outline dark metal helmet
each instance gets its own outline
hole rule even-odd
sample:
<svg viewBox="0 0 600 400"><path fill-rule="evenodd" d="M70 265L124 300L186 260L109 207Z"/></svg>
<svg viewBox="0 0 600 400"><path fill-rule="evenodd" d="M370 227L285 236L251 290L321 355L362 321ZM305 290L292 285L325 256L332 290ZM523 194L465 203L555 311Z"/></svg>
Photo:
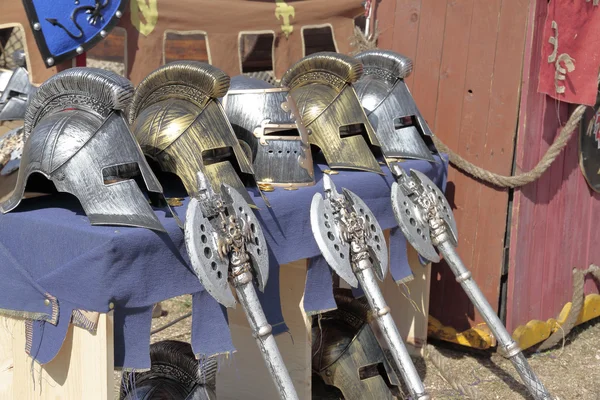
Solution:
<svg viewBox="0 0 600 400"><path fill-rule="evenodd" d="M18 66L14 71L6 74L11 76L10 77L4 88L0 92L0 121L21 120L24 118L25 113L29 96L35 92L35 88L30 84L27 69Z"/></svg>
<svg viewBox="0 0 600 400"><path fill-rule="evenodd" d="M334 391L331 386L337 388L345 400L377 400L402 398L400 382L387 361L368 322L370 308L365 298L355 299L349 289L335 289L334 295L337 305L337 309L323 314L314 319L312 326L312 361L313 373L319 376L325 385L313 385L324 393L313 393L314 398L329 398L326 393Z"/></svg>
<svg viewBox="0 0 600 400"><path fill-rule="evenodd" d="M596 102L593 108L589 107L586 110L580 125L579 140L579 164L582 172L590 188L596 192L600 193L600 91L599 91Z"/></svg>
<svg viewBox="0 0 600 400"><path fill-rule="evenodd" d="M291 67L283 76L280 85L288 88L299 109L301 118L309 133L309 142L319 147L322 151L330 168L349 168L381 173L381 169L366 140L378 147L379 142L351 84L358 80L363 72L362 64L357 60L345 55L329 52L319 52L303 58Z"/></svg>
<svg viewBox="0 0 600 400"><path fill-rule="evenodd" d="M216 400L216 375L218 367L216 358L209 358L202 362L196 359L189 343L171 340L167 340L155 343L150 346L151 370L143 372L127 372L123 373L120 395L120 400Z"/></svg>
<svg viewBox="0 0 600 400"><path fill-rule="evenodd" d="M354 56L363 64L364 72L361 78L354 85L362 105L366 111L370 121L376 132L383 154L388 162L406 158L433 161L432 152L437 152L431 139L432 133L429 127L421 115L404 80L412 72L412 62L409 58L391 51L383 50L369 50Z"/></svg>
<svg viewBox="0 0 600 400"><path fill-rule="evenodd" d="M286 88L277 88L262 80L248 77L243 75L232 78L230 89L223 99L223 105L228 118L241 144L245 147L254 169L257 183L266 184L292 189L302 186L314 185L313 161L306 128L303 124L296 104Z"/></svg>
<svg viewBox="0 0 600 400"><path fill-rule="evenodd" d="M253 169L238 141L218 99L226 94L230 83L230 77L222 71L208 64L195 61L180 61L167 64L157 69L144 79L136 89L130 115L132 129L144 153L149 157L157 161L162 170L170 172L179 176L190 196L198 196L197 172L202 171L209 179L213 187L220 188L222 183L226 183L240 192L249 204L253 203L238 173L244 174L249 178L253 177Z"/></svg>
<svg viewBox="0 0 600 400"><path fill-rule="evenodd" d="M148 191L162 194L162 189L147 163L127 124L125 115L133 94L132 84L126 79L109 71L90 68L72 68L53 76L42 85L31 98L25 115L24 126L25 142L16 187L0 205L0 209L4 214L16 208L23 197L28 177L34 173L39 173L51 180L58 191L70 193L77 197L93 225L125 225L142 227L165 231L136 182L130 178L141 175Z"/></svg>

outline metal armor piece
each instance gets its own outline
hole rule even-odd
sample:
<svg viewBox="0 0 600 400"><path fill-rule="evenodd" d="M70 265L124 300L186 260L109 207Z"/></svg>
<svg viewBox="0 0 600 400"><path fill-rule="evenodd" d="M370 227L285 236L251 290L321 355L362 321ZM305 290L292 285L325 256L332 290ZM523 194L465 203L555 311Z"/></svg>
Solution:
<svg viewBox="0 0 600 400"><path fill-rule="evenodd" d="M409 58L393 52L384 50L369 50L354 56L363 64L364 72L359 81L354 84L359 98L375 131L383 153L388 163L404 159L420 159L435 162L431 152L437 152L431 138L432 132L420 113L412 96L404 80L412 71L412 62Z"/></svg>
<svg viewBox="0 0 600 400"><path fill-rule="evenodd" d="M230 186L222 184L221 195L216 193L205 175L200 171L198 175L199 194L191 200L186 214L185 243L193 268L206 290L219 302L228 307L236 306L229 284L235 288L237 296L246 314L248 321L272 378L281 398L291 400L298 399L297 395L272 333L272 327L268 323L257 295L253 282L256 278L259 290L263 291L268 278L268 253L265 239L258 221L240 194Z"/></svg>
<svg viewBox="0 0 600 400"><path fill-rule="evenodd" d="M207 176L213 187L220 189L223 182L238 190L249 204L254 204L238 175L238 171L251 179L253 170L238 141L218 99L226 94L230 83L229 76L220 70L205 63L193 61L182 61L170 63L157 69L142 81L136 89L129 117L133 132L145 155L158 162L162 170L179 175L190 196L197 196L199 189L197 185L197 172L201 171Z"/></svg>
<svg viewBox="0 0 600 400"><path fill-rule="evenodd" d="M529 391L536 400L547 400L552 398L542 383L532 370L517 344L513 339L473 279L470 272L463 263L455 249L457 245L457 237L456 226L452 211L443 194L427 176L417 171L412 170L409 177L402 168L396 164L392 170L398 181L392 188L392 198L394 214L409 243L419 252L424 248L427 252L432 251L437 254L433 247L440 251L455 276L457 281L480 313L497 340L502 354L511 361ZM423 252L422 256L429 257L429 253ZM423 237L429 234L429 238Z"/></svg>
<svg viewBox="0 0 600 400"><path fill-rule="evenodd" d="M105 37L119 22L128 3L128 0L54 0L50 1L36 0L22 0L39 50L48 68L61 62L72 58L90 49Z"/></svg>
<svg viewBox="0 0 600 400"><path fill-rule="evenodd" d="M389 355L391 364L397 375L402 377L414 399L425 400L429 398L399 333L377 282L376 277L383 281L388 265L388 253L382 230L374 216L364 202L356 195L345 189L340 195L329 175L323 175L325 199L318 193L314 195L311 207L311 228L320 250L327 262L344 279L353 272L355 279L347 283L356 285L356 279L360 283L374 316L376 326L379 330L380 344Z"/></svg>
<svg viewBox="0 0 600 400"><path fill-rule="evenodd" d="M258 183L291 189L314 185L313 162L307 132L295 103L286 88L276 88L264 81L244 76L232 77L230 89L223 99L223 105L228 118L238 138L247 149Z"/></svg>
<svg viewBox="0 0 600 400"><path fill-rule="evenodd" d="M216 400L216 375L218 371L218 364L216 358L209 358L200 362L196 358L189 343L172 340L167 340L155 343L150 346L151 370L142 372L124 372L121 381L120 400Z"/></svg>
<svg viewBox="0 0 600 400"><path fill-rule="evenodd" d="M17 207L23 196L27 180L32 173L39 173L51 180L58 191L70 193L77 197L93 225L122 225L142 227L165 231L142 192L132 177L140 174L149 192L162 193L162 189L147 163L135 139L129 130L124 114L133 95L133 88L128 80L111 72L90 68L73 68L59 73L44 83L31 98L24 120L24 135L26 139L16 187L5 202L0 203L0 209L4 214Z"/></svg>
<svg viewBox="0 0 600 400"><path fill-rule="evenodd" d="M370 308L365 298L354 299L350 290L346 289L336 289L334 295L338 309L323 314L312 322L312 363L313 371L319 375L325 384L336 387L342 394L344 400L389 400L403 398L400 389L400 384L377 341L376 337L368 323ZM324 398L323 393L313 393L313 398Z"/></svg>
<svg viewBox="0 0 600 400"><path fill-rule="evenodd" d="M600 193L600 91L595 106L591 108L586 109L580 128L579 137L579 155L580 167L585 178L591 189ZM589 121L587 124L583 121Z"/></svg>
<svg viewBox="0 0 600 400"><path fill-rule="evenodd" d="M330 52L319 52L303 58L290 68L283 76L280 86L288 88L300 111L301 118L309 133L309 142L319 147L331 168L349 168L381 173L381 169L366 140L379 147L379 142L371 125L358 99L352 84L358 80L363 72L362 64L349 56Z"/></svg>
<svg viewBox="0 0 600 400"><path fill-rule="evenodd" d="M36 89L30 84L27 69L18 66L12 73L5 88L1 91L0 102L0 121L20 120L24 119L28 98Z"/></svg>
<svg viewBox="0 0 600 400"><path fill-rule="evenodd" d="M239 233L245 238L245 245L252 258L251 266L256 277L259 290L263 291L268 279L268 255L265 239L257 219L247 206L240 193L223 183L220 193L215 192L207 177L201 173L197 173L198 193L191 199L186 218L186 244L190 244L188 251L194 269L205 289L220 303L227 307L234 307L236 302L228 283L230 264L229 258L220 253L227 250L227 237L223 237L224 234ZM219 220L220 212L225 212L231 216L239 215L239 221L241 225L241 231L225 231L230 221L230 217L224 217L223 221Z"/></svg>

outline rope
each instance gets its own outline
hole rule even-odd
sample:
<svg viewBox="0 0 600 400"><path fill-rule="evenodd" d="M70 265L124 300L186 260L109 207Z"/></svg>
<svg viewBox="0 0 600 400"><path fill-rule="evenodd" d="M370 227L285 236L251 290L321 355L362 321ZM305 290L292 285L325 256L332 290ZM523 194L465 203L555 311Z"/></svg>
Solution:
<svg viewBox="0 0 600 400"><path fill-rule="evenodd" d="M480 399L481 397L478 393L475 387L465 384L458 378L452 374L453 368L449 366L446 358L430 344L428 344L426 350L427 358L431 361L438 371L443 379L456 391L461 395L471 399Z"/></svg>
<svg viewBox="0 0 600 400"><path fill-rule="evenodd" d="M514 188L526 185L535 181L546 171L555 160L567 144L572 135L576 130L586 110L587 106L583 105L579 105L572 114L566 124L561 130L558 136L535 167L529 171L512 176L506 176L497 174L484 169L473 164L451 150L441 141L439 137L433 136L434 142L439 151L449 154L451 164L474 177L500 187L509 188Z"/></svg>
<svg viewBox="0 0 600 400"><path fill-rule="evenodd" d="M476 178L503 188L515 188L523 186L533 182L540 178L555 160L567 144L569 140L577 128L585 112L587 106L583 105L579 105L572 114L558 136L535 167L529 171L511 176L500 175L479 167L468 161L453 151L444 144L439 137L433 136L432 138L438 150L449 155L450 162L457 168ZM374 36L371 40L367 39L364 33L357 27L355 27L354 37L351 44L356 48L355 54L365 50L376 49L379 32L375 32ZM600 74L597 81L600 83Z"/></svg>
<svg viewBox="0 0 600 400"><path fill-rule="evenodd" d="M587 270L576 269L578 268L573 269L573 293L571 309L567 318L563 324L558 326L562 329L558 329L554 332L538 347L538 351L544 351L553 347L561 341L564 341L565 337L568 335L575 325L584 304L584 293L585 275L592 274L600 283L600 267L592 264Z"/></svg>

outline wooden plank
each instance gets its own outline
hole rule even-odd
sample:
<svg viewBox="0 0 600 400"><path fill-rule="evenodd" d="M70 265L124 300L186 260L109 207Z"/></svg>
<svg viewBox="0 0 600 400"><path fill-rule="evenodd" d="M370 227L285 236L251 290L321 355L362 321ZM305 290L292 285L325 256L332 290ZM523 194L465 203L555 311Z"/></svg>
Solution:
<svg viewBox="0 0 600 400"><path fill-rule="evenodd" d="M459 147L461 118L465 88L467 63L474 1L469 0L448 0L446 7L445 26L437 104L437 109L434 125L436 134L451 148L455 149ZM446 325L450 325L460 331L469 328L468 317L473 317L473 309L466 296L460 289L444 262L434 269L438 276L432 280L432 293L436 293L436 299L431 302L430 314ZM466 214L464 207L465 201L473 187L468 187L474 183L461 176L455 169L451 168L448 176L451 206L453 205L460 237L458 251L466 264L471 265L473 229L462 222ZM448 297L454 299L451 303L447 301Z"/></svg>
<svg viewBox="0 0 600 400"><path fill-rule="evenodd" d="M413 71L414 80L413 81L412 94L419 109L431 128L435 130L435 125L440 74L445 25L446 7L440 5L439 0L422 0L421 5L421 13L420 18L423 29L419 29L418 35L416 52L414 62L417 67Z"/></svg>
<svg viewBox="0 0 600 400"><path fill-rule="evenodd" d="M474 2L466 68L465 85L461 95L462 107L458 145L454 149L461 155L474 163L496 171L500 168L508 169L512 159L499 156L501 143L506 133L496 136L488 130L492 99L492 90L498 88L494 74L498 57L498 39L501 34L499 25L501 20L501 0L482 2ZM457 175L456 184L466 188L459 207L464 211L461 218L461 227L469 227L469 231L459 228L459 243L468 244L468 248L463 248L463 252L470 261L467 265L486 298L496 309L499 290L503 239L507 196L503 191L487 187L475 181L469 176ZM453 280L447 283L446 296L460 295L470 320L478 322L483 320L477 315L458 284ZM483 166L492 157L494 162ZM505 109L498 109L497 113L505 113ZM479 258L483 252L485 259ZM494 243L495 238L501 239ZM487 199L482 199L482 193ZM492 214L488 210L495 210Z"/></svg>
<svg viewBox="0 0 600 400"><path fill-rule="evenodd" d="M393 50L410 58L415 61L416 55L417 44L420 21L421 0L397 0L395 11L393 39ZM405 80L408 87L412 89L414 75L410 74Z"/></svg>
<svg viewBox="0 0 600 400"><path fill-rule="evenodd" d="M386 49L392 49L393 45L395 23L395 11L397 3L397 0L381 0L376 7L376 13L375 17L377 21L377 29L379 33L377 44L379 48Z"/></svg>
<svg viewBox="0 0 600 400"><path fill-rule="evenodd" d="M281 334L276 337L276 341L300 399L311 399L311 320L304 314L302 306L302 299L306 278L307 260L300 260L280 267L281 302L284 318L290 330L288 334ZM237 308L228 310L229 319L233 342L237 350L229 361L222 363L217 378L217 391L220 399L246 399L250 400L277 399L278 395L270 376L265 365L242 308L238 306Z"/></svg>
<svg viewBox="0 0 600 400"><path fill-rule="evenodd" d="M521 98L520 113L515 159L516 167L515 174L532 168L533 161L526 159L527 154L537 145L535 137L527 132L538 132L543 129L544 115L546 104L544 96L537 93L538 73L541 60L541 45L544 40L537 26L543 26L548 8L539 2L535 2L529 9L528 27L523 72L524 81ZM531 199L535 199L536 185L532 184L515 190L512 211L509 256L509 274L508 279L506 325L510 332L520 324L516 321L523 320L522 315L526 315L526 302L522 294L528 290L527 273L525 266L529 263L527 247L518 243L526 243L530 240L522 232L521 226L526 227L533 224L533 203Z"/></svg>
<svg viewBox="0 0 600 400"><path fill-rule="evenodd" d="M0 398L5 399L94 399L105 400L114 398L114 354L113 331L113 314L100 314L97 331L95 335L79 327L70 326L60 351L52 361L42 366L36 363L25 353L25 324L23 320L0 317L0 341L2 345L0 355L0 365L6 368L0 373Z"/></svg>

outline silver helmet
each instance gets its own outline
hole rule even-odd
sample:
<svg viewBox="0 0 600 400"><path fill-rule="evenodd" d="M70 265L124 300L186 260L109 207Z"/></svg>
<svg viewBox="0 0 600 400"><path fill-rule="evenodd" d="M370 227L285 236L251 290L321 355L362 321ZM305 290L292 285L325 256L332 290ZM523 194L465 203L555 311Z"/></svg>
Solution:
<svg viewBox="0 0 600 400"><path fill-rule="evenodd" d="M24 118L25 112L27 105L28 97L35 92L35 88L30 84L27 69L18 66L14 71L10 71L0 74L0 121L21 120ZM6 86L2 85L2 80L6 75L7 79Z"/></svg>
<svg viewBox="0 0 600 400"><path fill-rule="evenodd" d="M431 154L437 152L431 139L433 135L429 127L420 113L412 96L403 79L412 72L412 62L409 58L391 51L383 50L369 50L355 56L363 65L363 75L354 85L362 105L365 110L370 121L376 132L383 154L388 162L398 159L422 159L430 161L436 161Z"/></svg>
<svg viewBox="0 0 600 400"><path fill-rule="evenodd" d="M315 185L312 157L306 128L303 124L297 107L287 88L277 88L262 80L243 76L235 76L231 81L230 89L223 99L223 105L228 118L237 136L253 166L257 183L292 189L302 186Z"/></svg>
<svg viewBox="0 0 600 400"><path fill-rule="evenodd" d="M18 206L24 194L27 181L31 174L38 173L51 180L58 191L70 193L77 197L93 225L121 225L142 227L165 231L133 177L141 177L149 192L162 193L162 189L147 163L126 122L126 112L133 95L133 87L127 79L108 71L89 68L73 68L59 73L45 82L31 98L25 115L24 128L25 143L16 187L0 205L0 210L5 214Z"/></svg>

